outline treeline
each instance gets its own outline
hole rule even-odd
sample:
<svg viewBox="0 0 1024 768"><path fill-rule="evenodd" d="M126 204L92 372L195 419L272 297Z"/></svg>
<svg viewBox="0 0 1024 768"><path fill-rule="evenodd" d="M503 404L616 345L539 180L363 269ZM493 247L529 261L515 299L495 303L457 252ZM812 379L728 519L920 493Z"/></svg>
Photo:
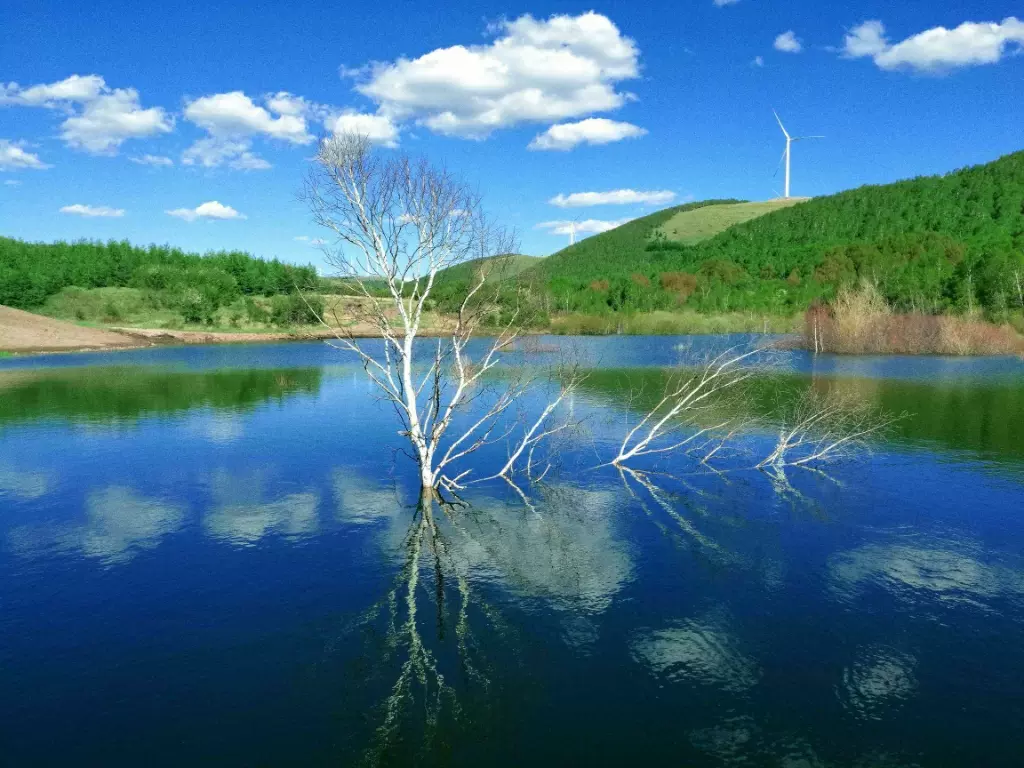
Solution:
<svg viewBox="0 0 1024 768"><path fill-rule="evenodd" d="M27 309L38 307L49 297L67 288L133 287L148 290L163 304L177 306L189 323L208 320L217 309L242 297L271 296L295 293L296 287L305 290L317 288L319 281L315 268L289 265L276 260L262 260L240 251L210 253L201 255L166 246L137 247L125 241L32 243L0 237L0 304Z"/></svg>
<svg viewBox="0 0 1024 768"><path fill-rule="evenodd" d="M748 311L785 315L803 311L817 299L832 300L841 289L867 281L876 286L888 304L898 311L934 313L983 311L994 320L1024 309L1024 151L940 177L919 178L882 186L870 186L802 203L732 227L704 243L688 246L657 236L657 228L685 206L660 212L586 240L549 258L543 265L526 273L555 310L580 312L645 311L683 306L703 312Z"/></svg>

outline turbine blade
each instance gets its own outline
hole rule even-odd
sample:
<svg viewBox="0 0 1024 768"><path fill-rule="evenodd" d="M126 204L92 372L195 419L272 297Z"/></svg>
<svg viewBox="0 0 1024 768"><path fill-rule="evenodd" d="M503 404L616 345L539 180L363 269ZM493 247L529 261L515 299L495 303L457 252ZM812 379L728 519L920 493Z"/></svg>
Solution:
<svg viewBox="0 0 1024 768"><path fill-rule="evenodd" d="M790 137L788 133L784 127L779 116L773 108L773 112L780 127L785 136L789 139Z"/></svg>
<svg viewBox="0 0 1024 768"><path fill-rule="evenodd" d="M774 179L778 174L781 168L786 156L786 150L783 150L782 154L775 170L773 177Z"/></svg>
<svg viewBox="0 0 1024 768"><path fill-rule="evenodd" d="M813 139L823 139L827 137L823 136L804 136L802 137L796 137L792 138L792 141L806 140Z"/></svg>

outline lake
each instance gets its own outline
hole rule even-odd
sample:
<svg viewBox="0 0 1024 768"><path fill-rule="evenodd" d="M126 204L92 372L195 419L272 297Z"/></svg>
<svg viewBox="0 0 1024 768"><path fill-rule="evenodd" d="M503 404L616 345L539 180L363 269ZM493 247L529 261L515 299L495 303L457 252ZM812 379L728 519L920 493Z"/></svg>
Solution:
<svg viewBox="0 0 1024 768"><path fill-rule="evenodd" d="M586 426L560 445L561 464L539 485L488 482L468 487L461 504L418 511L415 468L404 456L393 413L377 396L353 357L321 343L175 348L0 360L0 741L7 765L506 765L1024 766L1024 362L1015 359L845 358L781 352L761 391L827 386L895 414L906 413L863 456L810 471L793 469L782 479L748 468L773 440L768 427L749 435L711 473L671 458L636 476L593 467L612 458L624 429L640 417L630 393L657 386L661 370L722 339L610 337L550 340L507 356L512 365L543 364L571 345L595 372L567 406ZM506 449L498 446L477 456L478 475L497 470Z"/></svg>

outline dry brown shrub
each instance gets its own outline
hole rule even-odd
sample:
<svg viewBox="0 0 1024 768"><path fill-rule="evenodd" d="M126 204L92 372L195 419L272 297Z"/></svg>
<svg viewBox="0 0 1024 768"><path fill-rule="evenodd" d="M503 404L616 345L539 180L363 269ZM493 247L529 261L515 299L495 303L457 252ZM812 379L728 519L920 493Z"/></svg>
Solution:
<svg viewBox="0 0 1024 768"><path fill-rule="evenodd" d="M939 334L942 354L1024 354L1024 341L1009 325L1001 326L967 318L941 317Z"/></svg>
<svg viewBox="0 0 1024 768"><path fill-rule="evenodd" d="M660 284L663 289L675 293L677 303L682 304L696 291L698 283L696 275L684 272L666 272L660 274L659 279Z"/></svg>
<svg viewBox="0 0 1024 768"><path fill-rule="evenodd" d="M650 279L646 276L642 274L638 273L634 273L631 277L631 279L636 285L644 287L648 287L650 284Z"/></svg>
<svg viewBox="0 0 1024 768"><path fill-rule="evenodd" d="M608 291L609 287L609 281L603 279L601 280L596 280L590 283L590 289L597 292L603 292Z"/></svg>
<svg viewBox="0 0 1024 768"><path fill-rule="evenodd" d="M894 314L873 285L865 283L857 290L842 290L830 308L814 305L805 312L803 338L805 347L812 350L845 354L926 354L959 355L1015 354L1024 353L1024 339L1009 326L999 326L970 317L925 315L920 313Z"/></svg>

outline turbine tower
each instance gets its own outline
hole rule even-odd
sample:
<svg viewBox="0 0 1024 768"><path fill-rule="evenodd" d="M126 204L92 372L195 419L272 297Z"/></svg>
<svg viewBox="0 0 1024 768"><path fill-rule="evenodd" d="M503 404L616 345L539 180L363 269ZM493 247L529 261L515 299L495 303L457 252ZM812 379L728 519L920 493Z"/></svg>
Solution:
<svg viewBox="0 0 1024 768"><path fill-rule="evenodd" d="M784 196L786 199L790 198L791 162L791 147L792 143L800 140L819 139L826 138L823 136L813 136L791 137L785 128L777 112L773 109L773 113L786 139L786 146L781 160L785 162L785 175Z"/></svg>
<svg viewBox="0 0 1024 768"><path fill-rule="evenodd" d="M571 245L575 244L576 240L576 221L574 220L569 223L569 244Z"/></svg>

